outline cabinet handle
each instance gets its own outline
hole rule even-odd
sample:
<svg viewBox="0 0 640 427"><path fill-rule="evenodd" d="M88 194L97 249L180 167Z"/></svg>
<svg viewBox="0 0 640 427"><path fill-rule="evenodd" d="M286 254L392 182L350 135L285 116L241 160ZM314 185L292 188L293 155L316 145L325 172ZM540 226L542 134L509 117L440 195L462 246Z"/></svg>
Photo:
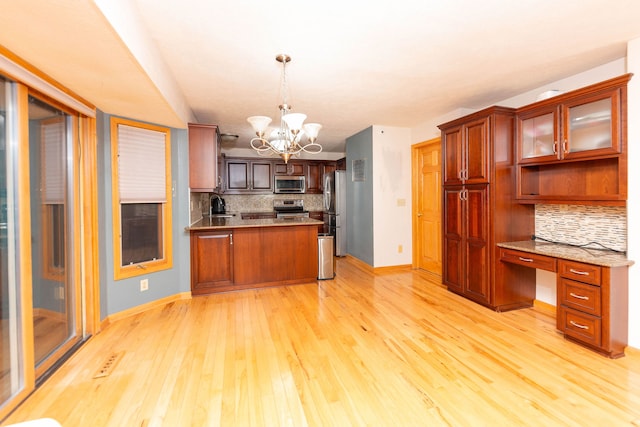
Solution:
<svg viewBox="0 0 640 427"><path fill-rule="evenodd" d="M230 245L233 245L233 234L231 234L229 235L230 241Z"/></svg>
<svg viewBox="0 0 640 427"><path fill-rule="evenodd" d="M463 191L463 200L466 200L464 201L468 200L468 190L466 189L464 190Z"/></svg>
<svg viewBox="0 0 640 427"><path fill-rule="evenodd" d="M458 174L459 179L462 181L464 180L464 171L462 170L460 170Z"/></svg>
<svg viewBox="0 0 640 427"><path fill-rule="evenodd" d="M468 179L468 169L465 169L463 173L464 177L464 180L467 181Z"/></svg>
<svg viewBox="0 0 640 427"><path fill-rule="evenodd" d="M574 326L581 329L587 329L588 331L589 327L588 326L579 324L573 321L570 321L569 323Z"/></svg>
<svg viewBox="0 0 640 427"><path fill-rule="evenodd" d="M570 151L568 144L568 141L565 139L563 143L563 152L565 153L569 153Z"/></svg>
<svg viewBox="0 0 640 427"><path fill-rule="evenodd" d="M576 294L572 292L569 295L572 297L583 300L589 300L589 298L588 296L584 296Z"/></svg>
<svg viewBox="0 0 640 427"><path fill-rule="evenodd" d="M527 262L533 262L533 259L529 258L518 257L520 261Z"/></svg>
<svg viewBox="0 0 640 427"><path fill-rule="evenodd" d="M568 270L572 273L580 275L587 276L589 275L589 272L581 271L570 268L572 269Z"/></svg>
<svg viewBox="0 0 640 427"><path fill-rule="evenodd" d="M557 141L554 141L553 144L553 153L557 155L558 153L558 145Z"/></svg>

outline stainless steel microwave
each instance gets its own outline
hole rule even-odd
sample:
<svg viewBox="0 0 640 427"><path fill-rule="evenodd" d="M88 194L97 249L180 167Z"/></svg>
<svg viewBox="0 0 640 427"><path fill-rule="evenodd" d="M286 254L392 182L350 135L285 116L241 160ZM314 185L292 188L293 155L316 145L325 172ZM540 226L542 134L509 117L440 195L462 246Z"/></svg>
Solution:
<svg viewBox="0 0 640 427"><path fill-rule="evenodd" d="M306 186L305 185L305 176L275 175L274 178L274 193L280 193L278 194L289 193L305 193Z"/></svg>

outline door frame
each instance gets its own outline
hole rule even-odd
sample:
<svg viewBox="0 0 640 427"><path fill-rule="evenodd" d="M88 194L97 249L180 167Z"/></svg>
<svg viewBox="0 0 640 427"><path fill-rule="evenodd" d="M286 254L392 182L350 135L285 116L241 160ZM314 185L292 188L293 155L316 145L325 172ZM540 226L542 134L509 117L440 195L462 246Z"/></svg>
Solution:
<svg viewBox="0 0 640 427"><path fill-rule="evenodd" d="M418 205L417 201L420 196L419 193L420 189L418 184L419 180L418 161L418 150L429 145L439 144L442 151L441 141L441 137L438 136L429 140L414 144L411 147L412 195L412 249L412 269L418 269L418 243L420 239L417 233L418 228L417 224L418 218ZM429 273L438 276L435 273L427 271ZM439 276L442 277L442 271Z"/></svg>

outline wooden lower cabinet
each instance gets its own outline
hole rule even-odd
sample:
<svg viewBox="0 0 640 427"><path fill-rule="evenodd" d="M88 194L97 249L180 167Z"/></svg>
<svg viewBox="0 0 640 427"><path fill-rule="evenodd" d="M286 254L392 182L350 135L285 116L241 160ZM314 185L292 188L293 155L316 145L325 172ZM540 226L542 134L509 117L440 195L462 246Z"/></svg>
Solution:
<svg viewBox="0 0 640 427"><path fill-rule="evenodd" d="M193 295L212 293L215 289L227 287L233 284L233 260L234 256L233 245L233 234L231 230L226 231L204 231L191 234L191 287Z"/></svg>
<svg viewBox="0 0 640 427"><path fill-rule="evenodd" d="M501 248L500 258L505 267L517 276L534 273L536 268L553 272L557 274L557 306L556 325L566 338L612 358L622 357L627 344L628 334L628 265L609 266L587 263L546 255ZM547 251L553 251L553 245L549 245ZM568 250L561 247L560 252Z"/></svg>
<svg viewBox="0 0 640 427"><path fill-rule="evenodd" d="M459 187L444 187L445 219L444 251L447 271L443 278L444 283L451 289L483 304L490 304L490 293L488 268L489 264L488 214L488 185L484 185L470 185L465 188Z"/></svg>
<svg viewBox="0 0 640 427"><path fill-rule="evenodd" d="M192 294L196 295L226 291L313 282L317 279L317 268L317 227L314 223L310 225L247 227L221 231L191 231L191 284Z"/></svg>
<svg viewBox="0 0 640 427"><path fill-rule="evenodd" d="M628 334L628 267L608 267L565 260L558 260L557 297L557 328L564 333L565 337L576 341L612 358L622 357L627 344Z"/></svg>

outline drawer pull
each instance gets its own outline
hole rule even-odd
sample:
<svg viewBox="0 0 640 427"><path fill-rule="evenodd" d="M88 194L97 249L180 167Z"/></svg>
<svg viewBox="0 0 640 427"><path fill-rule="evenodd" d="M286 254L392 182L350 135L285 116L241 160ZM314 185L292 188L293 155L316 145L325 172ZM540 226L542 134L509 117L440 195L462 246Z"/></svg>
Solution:
<svg viewBox="0 0 640 427"><path fill-rule="evenodd" d="M569 295L572 297L583 300L589 300L589 298L588 296L584 296L576 294L572 292Z"/></svg>
<svg viewBox="0 0 640 427"><path fill-rule="evenodd" d="M589 272L581 271L570 268L572 269L568 270L572 273L580 275L587 276L589 275Z"/></svg>
<svg viewBox="0 0 640 427"><path fill-rule="evenodd" d="M574 326L581 329L589 329L589 327L588 326L579 324L573 321L570 321L569 323Z"/></svg>
<svg viewBox="0 0 640 427"><path fill-rule="evenodd" d="M529 258L518 257L520 261L527 262L533 262L533 259Z"/></svg>

